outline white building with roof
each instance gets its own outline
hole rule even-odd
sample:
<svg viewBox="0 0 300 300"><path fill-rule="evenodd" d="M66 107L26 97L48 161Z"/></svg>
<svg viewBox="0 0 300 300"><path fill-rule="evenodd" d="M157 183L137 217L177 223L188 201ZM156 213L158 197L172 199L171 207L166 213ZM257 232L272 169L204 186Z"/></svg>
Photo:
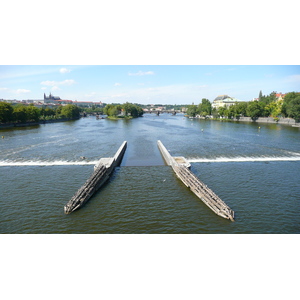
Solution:
<svg viewBox="0 0 300 300"><path fill-rule="evenodd" d="M231 97L227 95L220 95L216 97L212 103L212 108L216 108L217 109L221 107L228 107L236 104L237 103L244 102L233 97Z"/></svg>

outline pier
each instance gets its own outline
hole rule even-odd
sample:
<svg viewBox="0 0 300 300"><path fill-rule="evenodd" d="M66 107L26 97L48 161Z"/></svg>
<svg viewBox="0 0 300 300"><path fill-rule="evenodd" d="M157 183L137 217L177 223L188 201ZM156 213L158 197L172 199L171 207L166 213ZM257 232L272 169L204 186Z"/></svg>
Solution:
<svg viewBox="0 0 300 300"><path fill-rule="evenodd" d="M188 161L183 157L172 157L168 151L159 139L157 143L160 151L167 165L171 166L173 170L179 179L199 198L214 212L218 215L224 218L234 221L234 211L229 208L215 193L193 174L190 170L190 165Z"/></svg>
<svg viewBox="0 0 300 300"><path fill-rule="evenodd" d="M121 162L127 146L127 142L124 141L114 156L115 157L102 158L98 161L94 167L94 171L90 177L85 183L75 194L69 201L65 206L64 209L65 214L69 214L84 205L101 186L106 182L113 171L115 167L119 166Z"/></svg>

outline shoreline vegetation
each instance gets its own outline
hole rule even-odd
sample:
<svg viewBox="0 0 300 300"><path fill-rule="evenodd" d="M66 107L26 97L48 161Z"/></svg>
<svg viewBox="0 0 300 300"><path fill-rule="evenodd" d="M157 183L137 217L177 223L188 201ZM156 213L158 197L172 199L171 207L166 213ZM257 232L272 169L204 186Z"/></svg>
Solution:
<svg viewBox="0 0 300 300"><path fill-rule="evenodd" d="M32 104L28 105L24 105L20 104L14 106L8 103L4 102L0 102L0 128L19 127L30 126L49 123L61 122L79 119L80 117L80 108L75 105L69 104L64 106L60 106L54 109L50 108L37 108Z"/></svg>
<svg viewBox="0 0 300 300"><path fill-rule="evenodd" d="M186 113L189 117L210 118L223 121L225 120L238 121L243 121L243 118L248 118L245 120L252 122L259 122L265 119L270 122L280 123L283 119L285 124L287 119L294 119L295 123L300 121L300 93L292 92L285 94L283 99L276 96L276 92L273 92L269 95L263 96L261 90L256 101L242 102L236 102L227 106L224 102L220 107L213 107L212 103L204 97L199 105L189 105Z"/></svg>
<svg viewBox="0 0 300 300"><path fill-rule="evenodd" d="M226 122L250 122L280 124L290 125L296 127L300 127L300 93L296 92L291 92L284 95L284 98L278 99L275 91L269 95L263 96L260 90L259 97L256 101L242 102L237 102L228 106L225 105L217 107L213 107L212 103L204 97L199 105L187 105L184 110L181 106L180 111L185 112L185 117ZM134 104L127 102L123 104L106 104L103 108L93 107L79 107L73 104L61 105L54 108L45 107L39 108L33 104L27 105L20 104L12 105L6 102L0 102L0 128L20 127L75 120L88 114L96 114L99 119L99 115L106 115L109 120L129 120L135 118L142 117L144 113L143 105L138 104Z"/></svg>
<svg viewBox="0 0 300 300"><path fill-rule="evenodd" d="M0 129L7 128L34 126L44 124L77 120L82 116L86 116L87 114L96 113L96 116L103 114L107 115L107 118L111 120L118 120L122 119L127 120L143 116L144 111L140 106L126 102L125 104L107 104L100 112L98 108L94 110L89 108L80 108L77 106L72 104L68 104L64 106L59 106L55 108L36 108L33 104L27 105L20 104L14 105L4 102L0 102Z"/></svg>

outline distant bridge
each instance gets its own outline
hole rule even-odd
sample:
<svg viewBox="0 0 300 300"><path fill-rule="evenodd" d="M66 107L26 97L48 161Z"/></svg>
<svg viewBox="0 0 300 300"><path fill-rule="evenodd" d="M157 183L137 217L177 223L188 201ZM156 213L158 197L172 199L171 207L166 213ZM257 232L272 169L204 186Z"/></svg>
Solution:
<svg viewBox="0 0 300 300"><path fill-rule="evenodd" d="M176 111L172 110L152 110L148 111L144 111L144 113L156 114L157 115L164 113L173 114L171 115L176 115L177 113L181 113L181 111L179 110L174 110Z"/></svg>

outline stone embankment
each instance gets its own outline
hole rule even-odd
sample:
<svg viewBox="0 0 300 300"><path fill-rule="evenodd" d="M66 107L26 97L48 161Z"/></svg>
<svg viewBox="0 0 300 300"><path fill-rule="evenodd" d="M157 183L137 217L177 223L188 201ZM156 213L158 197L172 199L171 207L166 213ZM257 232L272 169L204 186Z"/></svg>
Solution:
<svg viewBox="0 0 300 300"><path fill-rule="evenodd" d="M280 124L291 125L295 125L297 124L295 120L291 118L280 118L277 120L271 117L261 117L254 120L253 120L249 117L241 117L238 119L232 119L233 121L250 122L264 123L277 124L277 123Z"/></svg>

